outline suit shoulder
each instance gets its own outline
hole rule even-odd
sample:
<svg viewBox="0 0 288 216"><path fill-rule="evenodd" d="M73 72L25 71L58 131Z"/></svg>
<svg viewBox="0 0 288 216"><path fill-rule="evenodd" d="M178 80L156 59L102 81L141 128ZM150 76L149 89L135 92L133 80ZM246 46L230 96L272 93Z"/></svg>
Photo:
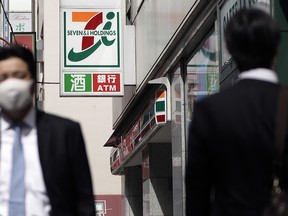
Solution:
<svg viewBox="0 0 288 216"><path fill-rule="evenodd" d="M226 92L228 90L224 90L224 91L213 94L201 99L195 103L197 104L197 105L202 107L203 106L210 105L208 104L216 102L220 100L221 100L221 99Z"/></svg>
<svg viewBox="0 0 288 216"><path fill-rule="evenodd" d="M275 98L273 97L277 96L278 90L280 86L279 84L256 80L242 80L234 85L219 92L215 94L209 96L198 102L201 104L201 103L206 104L210 104L211 103L216 106L217 104L221 105L223 102L226 106L231 105L235 105L241 102L242 103L250 99L250 97L253 101L253 98L261 97L261 95L265 95L266 97L270 97Z"/></svg>
<svg viewBox="0 0 288 216"><path fill-rule="evenodd" d="M257 106L259 103L263 106L270 107L270 105L276 103L275 99L276 100L279 88L280 85L268 82L261 81L255 80L244 80L237 83L233 86L225 89L215 94L211 95L196 102L196 107L204 111L214 113L220 116L225 115L228 113L234 113L238 111L241 106L241 109L245 108L249 109L253 106Z"/></svg>
<svg viewBox="0 0 288 216"><path fill-rule="evenodd" d="M43 118L43 120L51 122L61 126L68 125L79 125L79 123L75 121L68 118L63 117L58 115L53 114L40 111L37 114L37 116L38 120L42 120Z"/></svg>

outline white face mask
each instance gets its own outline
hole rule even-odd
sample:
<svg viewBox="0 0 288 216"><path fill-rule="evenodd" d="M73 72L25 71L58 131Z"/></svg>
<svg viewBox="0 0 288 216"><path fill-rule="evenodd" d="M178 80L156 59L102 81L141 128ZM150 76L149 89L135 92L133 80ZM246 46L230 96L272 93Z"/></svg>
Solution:
<svg viewBox="0 0 288 216"><path fill-rule="evenodd" d="M27 107L28 105L32 103L32 98L31 89L33 82L33 80L25 80L10 78L0 83L0 107L5 110L8 111L17 111L22 110L22 109Z"/></svg>

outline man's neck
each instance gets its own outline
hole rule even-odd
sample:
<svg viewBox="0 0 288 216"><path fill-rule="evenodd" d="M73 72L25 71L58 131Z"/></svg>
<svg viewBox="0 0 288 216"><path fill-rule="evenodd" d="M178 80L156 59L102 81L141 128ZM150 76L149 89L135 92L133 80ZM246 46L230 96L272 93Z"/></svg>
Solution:
<svg viewBox="0 0 288 216"><path fill-rule="evenodd" d="M2 108L2 113L9 119L13 122L17 122L23 120L28 113L32 107L32 104L27 107L19 111L11 111L3 110Z"/></svg>

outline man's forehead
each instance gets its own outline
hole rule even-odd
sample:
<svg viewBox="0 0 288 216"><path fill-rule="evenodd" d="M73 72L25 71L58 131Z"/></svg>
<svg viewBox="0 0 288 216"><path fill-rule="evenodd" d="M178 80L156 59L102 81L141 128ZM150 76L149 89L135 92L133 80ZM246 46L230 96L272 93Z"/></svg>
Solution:
<svg viewBox="0 0 288 216"><path fill-rule="evenodd" d="M12 71L16 69L21 69L23 71L28 70L28 65L25 61L20 58L16 57L12 57L2 60L0 60L0 72L6 71L7 72Z"/></svg>

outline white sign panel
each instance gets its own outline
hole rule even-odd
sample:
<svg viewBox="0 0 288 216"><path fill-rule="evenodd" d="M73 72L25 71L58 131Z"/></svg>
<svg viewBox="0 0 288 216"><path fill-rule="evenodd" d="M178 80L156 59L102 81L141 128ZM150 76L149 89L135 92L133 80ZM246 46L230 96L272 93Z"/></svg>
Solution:
<svg viewBox="0 0 288 216"><path fill-rule="evenodd" d="M13 31L16 32L31 32L32 30L32 13L24 13L18 12L20 13L14 13L10 12L9 15L9 20L13 28Z"/></svg>
<svg viewBox="0 0 288 216"><path fill-rule="evenodd" d="M88 9L67 9L63 10L64 32L64 62L63 69L82 67L103 68L121 68L120 55L120 10L114 9L111 10L107 9L92 10Z"/></svg>
<svg viewBox="0 0 288 216"><path fill-rule="evenodd" d="M93 96L123 95L123 85L121 48L120 13L120 9L63 9L61 13L62 15L62 30L61 34L62 40L62 71L61 78L62 80L61 95L72 96L84 96L88 95Z"/></svg>

